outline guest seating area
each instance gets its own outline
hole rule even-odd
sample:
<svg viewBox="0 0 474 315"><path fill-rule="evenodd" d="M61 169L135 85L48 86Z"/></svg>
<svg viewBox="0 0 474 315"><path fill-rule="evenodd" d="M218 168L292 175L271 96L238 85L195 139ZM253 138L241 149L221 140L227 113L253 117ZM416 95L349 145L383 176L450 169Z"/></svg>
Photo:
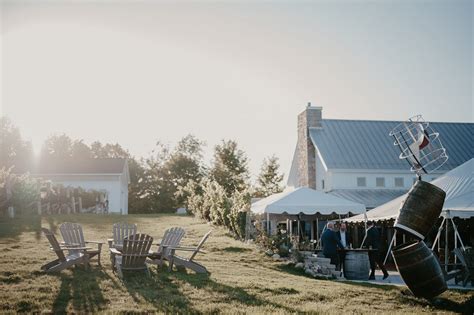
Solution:
<svg viewBox="0 0 474 315"><path fill-rule="evenodd" d="M184 246L179 245L186 233L182 227L171 227L163 232L163 236L157 243L153 243L154 238L147 234L139 233L136 224L121 222L114 224L111 233L113 237L107 240L113 270L119 278L124 278L124 271L144 271L149 275L149 265L155 265L159 268L163 267L165 261L168 261L168 270L173 271L173 265L186 268L199 273L207 273L207 268L193 259L199 253L205 253L202 248L212 231L207 232L196 247ZM101 265L100 258L104 242L96 241L86 241L81 224L65 222L58 227L64 241L59 243L55 235L48 229L42 227L42 232L47 238L53 250L59 258L42 266L42 270L49 272L59 271L77 265L83 265L87 268L93 257L97 257L98 265ZM176 252L191 252L189 257L178 256ZM87 244L95 244L97 248L88 247ZM157 246L156 252L151 249L153 245Z"/></svg>

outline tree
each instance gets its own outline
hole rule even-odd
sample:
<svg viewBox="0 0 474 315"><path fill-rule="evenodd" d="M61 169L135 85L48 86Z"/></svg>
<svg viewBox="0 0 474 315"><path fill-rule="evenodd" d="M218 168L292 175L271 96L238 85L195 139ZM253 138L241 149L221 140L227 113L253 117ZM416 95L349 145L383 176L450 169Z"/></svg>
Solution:
<svg viewBox="0 0 474 315"><path fill-rule="evenodd" d="M186 199L186 195L179 192L181 187L185 187L190 181L199 182L205 173L205 169L202 162L202 148L204 143L192 135L187 135L179 141L173 150L158 142L153 156L146 160L147 169L146 174L146 194L151 201L154 211L160 212L173 210L184 205Z"/></svg>
<svg viewBox="0 0 474 315"><path fill-rule="evenodd" d="M70 137L65 134L59 134L57 135L53 135L46 139L42 147L41 152L41 158L58 158L56 159L71 158L73 155L73 141Z"/></svg>
<svg viewBox="0 0 474 315"><path fill-rule="evenodd" d="M19 129L6 117L0 117L0 168L4 167L8 168L12 166L18 166L24 169L33 160L33 151L31 142L23 140Z"/></svg>
<svg viewBox="0 0 474 315"><path fill-rule="evenodd" d="M210 172L211 178L218 182L225 190L228 196L230 196L236 191L243 191L249 187L248 181L249 181L248 161L244 151L238 149L236 141L231 140L225 141L224 139L220 144L215 146L214 158L213 165Z"/></svg>
<svg viewBox="0 0 474 315"><path fill-rule="evenodd" d="M73 158L77 158L81 159L86 158L90 158L92 157L92 153L91 149L88 145L84 143L82 139L80 140L75 140L72 142L71 151L71 155Z"/></svg>
<svg viewBox="0 0 474 315"><path fill-rule="evenodd" d="M122 158L127 160L130 175L129 194L129 213L141 213L146 212L150 208L145 197L145 189L144 185L145 175L145 169L143 163L131 155L129 151L125 149L117 143L113 144L108 143L104 145L99 141L95 141L90 145L91 157L96 158Z"/></svg>
<svg viewBox="0 0 474 315"><path fill-rule="evenodd" d="M283 179L283 174L279 174L279 167L280 167L277 156L272 156L264 159L262 167L259 175L257 179L257 185L255 193L255 197L265 197L283 191L281 183Z"/></svg>

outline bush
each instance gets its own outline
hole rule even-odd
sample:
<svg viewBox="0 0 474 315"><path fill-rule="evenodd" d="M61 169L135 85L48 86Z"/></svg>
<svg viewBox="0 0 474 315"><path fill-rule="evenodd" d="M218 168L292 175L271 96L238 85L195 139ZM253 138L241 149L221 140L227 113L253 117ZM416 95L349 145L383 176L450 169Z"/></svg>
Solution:
<svg viewBox="0 0 474 315"><path fill-rule="evenodd" d="M250 207L250 193L247 191L235 192L229 197L226 193L225 189L218 183L214 180L208 179L202 179L199 183L191 181L185 186L178 189L178 194L186 197L186 206L189 212L201 218L214 224L224 226L238 238L242 239L245 237L246 215Z"/></svg>

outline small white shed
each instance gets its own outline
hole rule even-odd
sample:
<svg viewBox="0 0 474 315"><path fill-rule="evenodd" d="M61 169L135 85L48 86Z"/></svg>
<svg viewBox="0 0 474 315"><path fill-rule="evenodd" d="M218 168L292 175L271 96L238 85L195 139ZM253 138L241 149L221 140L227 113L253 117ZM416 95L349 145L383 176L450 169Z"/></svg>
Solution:
<svg viewBox="0 0 474 315"><path fill-rule="evenodd" d="M50 180L54 183L61 184L65 186L80 187L86 190L93 189L93 190L104 191L108 202L108 212L125 215L128 214L128 187L130 180L128 164L126 159L118 158L88 158L84 159L52 159L42 160L35 164L30 172L32 176Z"/></svg>

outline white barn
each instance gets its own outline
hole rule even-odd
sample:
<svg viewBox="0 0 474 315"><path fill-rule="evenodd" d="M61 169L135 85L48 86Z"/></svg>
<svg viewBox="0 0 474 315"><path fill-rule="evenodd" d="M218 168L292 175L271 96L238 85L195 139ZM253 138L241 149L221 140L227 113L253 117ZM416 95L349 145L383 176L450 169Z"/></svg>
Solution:
<svg viewBox="0 0 474 315"><path fill-rule="evenodd" d="M89 158L87 159L49 159L38 162L30 172L32 176L50 180L54 183L61 184L65 186L80 187L86 190L91 189L105 192L108 202L109 213L121 214L125 215L128 214L128 186L130 182L130 178L127 160L119 158Z"/></svg>
<svg viewBox="0 0 474 315"><path fill-rule="evenodd" d="M298 116L298 139L289 176L287 185L294 187L308 187L326 192L345 199L363 204L369 209L374 208L406 193L413 183L415 177L406 161L398 158L400 152L398 148L393 145L394 140L388 134L400 121L381 121L326 119L322 119L322 107L309 106ZM430 181L450 170L455 168L474 157L474 148L473 143L474 123L458 123L432 122L431 127L440 133L440 137L449 157L447 163L435 173L423 176L423 180Z"/></svg>

